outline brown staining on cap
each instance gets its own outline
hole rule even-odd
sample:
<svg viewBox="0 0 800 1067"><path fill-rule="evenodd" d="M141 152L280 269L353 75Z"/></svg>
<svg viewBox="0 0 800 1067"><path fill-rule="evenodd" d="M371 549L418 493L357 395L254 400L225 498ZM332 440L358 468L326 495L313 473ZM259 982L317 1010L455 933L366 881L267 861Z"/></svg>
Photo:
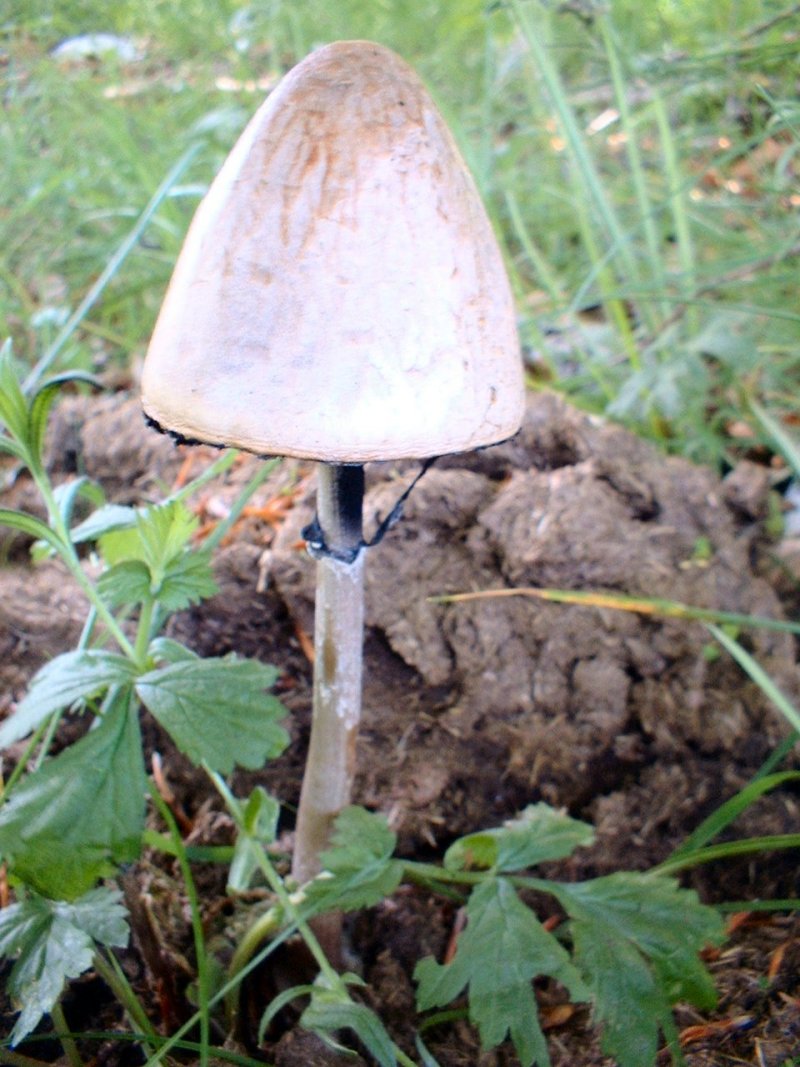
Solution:
<svg viewBox="0 0 800 1067"><path fill-rule="evenodd" d="M512 436L522 419L523 377L513 304L500 252L470 176L439 113L416 74L393 52L366 41L331 44L310 55L281 81L244 131L194 218L157 323L143 373L143 406L158 423L188 438L225 443L262 454L282 454L340 463L436 455L478 447Z"/></svg>

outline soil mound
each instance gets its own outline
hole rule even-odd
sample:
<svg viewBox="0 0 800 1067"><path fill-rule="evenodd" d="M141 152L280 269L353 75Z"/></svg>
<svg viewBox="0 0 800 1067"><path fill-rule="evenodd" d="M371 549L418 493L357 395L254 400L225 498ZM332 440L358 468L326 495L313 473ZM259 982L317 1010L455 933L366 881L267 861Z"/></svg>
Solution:
<svg viewBox="0 0 800 1067"><path fill-rule="evenodd" d="M760 469L744 465L722 482L710 471L669 456L620 428L584 414L549 393L531 395L524 426L514 440L478 452L443 458L425 475L406 502L403 518L369 554L364 718L356 799L387 813L407 852L444 845L453 836L497 822L541 798L596 823L599 843L579 859L580 874L651 864L755 771L786 728L777 713L700 625L595 607L559 605L521 596L442 605L429 599L446 593L528 587L589 590L661 597L709 608L781 617L779 597L757 571L769 486ZM301 531L314 512L314 482L301 465L285 462L261 491L265 500L295 483L294 506L279 526L248 522L217 557L218 596L173 620L171 630L205 656L235 650L273 662L282 669L281 693L293 714L294 747L261 775L289 805L297 799L308 718L311 667L303 653L304 636L312 632L314 565L303 549ZM111 500L129 502L158 499L184 459L172 443L144 426L136 400L118 396L62 402L52 432L51 465L58 476L81 472L101 482ZM9 704L38 665L74 640L83 619L83 603L54 565L34 569L19 563L0 570L0 690ZM800 690L793 637L752 629L742 639L790 696ZM386 515L416 473L412 466L381 464L368 469L367 517ZM259 461L248 457L200 499L197 507L221 510ZM794 818L785 801L775 798L761 805L771 833L788 828ZM28 486L22 478L6 496L30 505Z"/></svg>

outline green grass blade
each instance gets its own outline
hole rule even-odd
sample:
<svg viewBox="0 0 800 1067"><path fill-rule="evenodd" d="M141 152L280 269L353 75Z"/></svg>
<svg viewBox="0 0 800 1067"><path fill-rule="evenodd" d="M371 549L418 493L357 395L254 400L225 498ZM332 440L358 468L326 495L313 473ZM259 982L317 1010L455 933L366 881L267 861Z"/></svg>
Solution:
<svg viewBox="0 0 800 1067"><path fill-rule="evenodd" d="M666 108L662 96L656 90L653 101L654 114L659 135L667 185L667 195L672 217L680 269L679 284L680 296L685 299L691 296L696 290L696 257L689 214L686 208L686 201L688 190L687 183L681 174L673 131L670 126ZM694 309L690 309L687 318L687 328L690 334L698 330L697 316Z"/></svg>
<svg viewBox="0 0 800 1067"><path fill-rule="evenodd" d="M598 14L597 24L604 45L622 129L625 136L625 146L648 257L647 263L654 287L660 294L665 294L666 289L663 266L663 254L655 223L655 210L649 194L637 136L637 130L630 111L620 52L613 27L607 14ZM664 319L670 312L669 305L663 302L659 310ZM650 321L646 324L649 332L655 328L655 321ZM644 311L647 315L649 310L645 305Z"/></svg>
<svg viewBox="0 0 800 1067"><path fill-rule="evenodd" d="M545 87L560 124L569 153L580 175L584 189L595 206L606 230L622 262L622 276L636 277L635 261L630 248L630 237L625 234L589 151L574 110L568 98L563 80L553 61L542 34L530 15L530 7L536 7L541 17L543 11L541 3L525 4L520 0L510 0L510 5Z"/></svg>
<svg viewBox="0 0 800 1067"><path fill-rule="evenodd" d="M717 905L719 910L726 913L755 912L800 911L800 898L776 898L778 899L761 900L727 901Z"/></svg>
<svg viewBox="0 0 800 1067"><path fill-rule="evenodd" d="M718 808L700 824L670 856L666 863L683 858L705 846L757 800L762 795L789 781L800 782L800 771L787 771L755 779Z"/></svg>
<svg viewBox="0 0 800 1067"><path fill-rule="evenodd" d="M93 285L59 332L57 336L31 370L24 383L24 391L29 392L36 387L43 374L53 365L65 345L109 283L115 276L128 256L136 246L154 215L199 151L201 144L195 143L183 154L167 174L138 218L133 227L118 247Z"/></svg>
<svg viewBox="0 0 800 1067"><path fill-rule="evenodd" d="M518 200L513 191L508 190L505 195L505 201L513 233L529 260L537 279L544 287L554 307L560 307L564 302L564 295L561 283L555 271L534 241L524 220Z"/></svg>
<svg viewBox="0 0 800 1067"><path fill-rule="evenodd" d="M663 874L667 873L671 874L714 861L724 860L753 853L789 849L800 849L800 833L798 834L764 835L760 837L743 839L705 847L686 855L668 859L653 869L655 873Z"/></svg>
<svg viewBox="0 0 800 1067"><path fill-rule="evenodd" d="M768 698L773 702L795 731L800 731L800 713L778 687L756 660L736 641L716 625L708 623L708 629L719 643L723 646Z"/></svg>
<svg viewBox="0 0 800 1067"><path fill-rule="evenodd" d="M747 399L748 406L765 432L791 469L796 478L800 478L800 444L789 435L778 421L759 403L754 399Z"/></svg>

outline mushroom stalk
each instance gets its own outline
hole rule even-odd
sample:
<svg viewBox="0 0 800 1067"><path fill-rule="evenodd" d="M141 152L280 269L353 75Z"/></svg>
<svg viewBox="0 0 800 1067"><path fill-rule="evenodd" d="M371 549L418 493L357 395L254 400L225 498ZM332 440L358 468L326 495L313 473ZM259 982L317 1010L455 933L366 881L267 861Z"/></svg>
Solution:
<svg viewBox="0 0 800 1067"><path fill-rule="evenodd" d="M321 464L318 469L317 518L325 545L318 558L315 612L315 656L312 723L308 754L299 805L292 875L302 885L320 871L319 855L328 846L333 819L350 803L355 767L355 749L361 710L363 623L364 615L364 561L362 525L364 470L362 465Z"/></svg>

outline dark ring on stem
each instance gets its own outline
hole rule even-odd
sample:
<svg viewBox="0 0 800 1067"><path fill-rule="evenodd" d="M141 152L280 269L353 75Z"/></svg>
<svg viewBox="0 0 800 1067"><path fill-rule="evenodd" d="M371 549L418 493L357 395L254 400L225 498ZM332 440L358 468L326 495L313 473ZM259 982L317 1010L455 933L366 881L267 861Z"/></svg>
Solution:
<svg viewBox="0 0 800 1067"><path fill-rule="evenodd" d="M379 521L375 534L369 541L363 539L346 550L331 548L327 543L316 513L314 519L302 529L301 535L306 542L307 551L314 559L329 558L347 564L354 563L363 548L371 548L380 543L388 531L394 527L402 518L404 505L417 484L439 457L431 457L424 460L421 469L393 506L385 518Z"/></svg>

